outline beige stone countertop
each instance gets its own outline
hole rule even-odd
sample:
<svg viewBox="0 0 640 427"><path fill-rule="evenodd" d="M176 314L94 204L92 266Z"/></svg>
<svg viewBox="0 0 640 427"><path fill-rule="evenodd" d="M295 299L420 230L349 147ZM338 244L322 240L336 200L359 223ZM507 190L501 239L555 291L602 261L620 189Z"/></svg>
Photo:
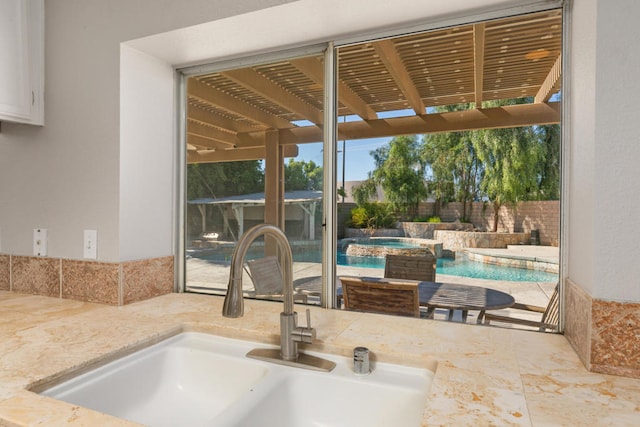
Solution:
<svg viewBox="0 0 640 427"><path fill-rule="evenodd" d="M310 307L313 325L317 330L317 342L306 349L350 356L354 345L368 346L378 360L434 368L435 376L426 402L423 426L511 426L640 426L640 380L587 372L563 336L422 319L390 317ZM92 363L182 330L201 331L228 337L272 343L278 343L280 303L246 300L244 318L228 319L221 316L222 297L190 294L172 294L121 307L117 307L0 291L0 426L127 426L136 424L36 394L28 389Z"/></svg>

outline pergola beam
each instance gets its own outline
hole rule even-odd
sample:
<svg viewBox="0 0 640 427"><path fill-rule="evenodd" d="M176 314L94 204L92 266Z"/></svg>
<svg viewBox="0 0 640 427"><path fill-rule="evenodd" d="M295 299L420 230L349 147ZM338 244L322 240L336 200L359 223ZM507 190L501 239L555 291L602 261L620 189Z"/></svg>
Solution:
<svg viewBox="0 0 640 427"><path fill-rule="evenodd" d="M538 103L547 102L553 94L557 89L560 80L562 69L562 64L561 55L559 55L544 81L534 99L534 102Z"/></svg>
<svg viewBox="0 0 640 427"><path fill-rule="evenodd" d="M365 122L363 121L339 123L338 127L341 134L349 140L419 134L450 132L484 129L518 127L560 123L560 103L523 104L492 108L430 114L422 116L414 116L383 119ZM321 128L310 126L279 130L280 144L286 145L318 142L322 141L323 136ZM244 142L243 146L248 147L252 143L259 146L264 140L256 135L239 134L238 138Z"/></svg>
<svg viewBox="0 0 640 427"><path fill-rule="evenodd" d="M270 128L288 128L294 126L289 121L255 107L221 91L207 85L195 78L190 78L188 81L188 96L196 98L201 101L212 104L252 121L266 126Z"/></svg>
<svg viewBox="0 0 640 427"><path fill-rule="evenodd" d="M266 149L263 145L262 147L257 147L238 149L216 150L201 150L196 152L190 151L187 154L187 163L210 163L255 160L262 160L266 158ZM298 157L298 147L292 144L284 146L284 157Z"/></svg>
<svg viewBox="0 0 640 427"><path fill-rule="evenodd" d="M337 84L338 88L338 101L348 108L354 113L359 116L364 120L373 120L377 119L377 114L367 103L347 86L343 81L339 80ZM313 57L308 57L292 60L291 64L317 84L324 87L324 71L322 63Z"/></svg>
<svg viewBox="0 0 640 427"><path fill-rule="evenodd" d="M345 123L341 131L350 139L374 137L431 133L454 132L483 129L518 127L560 123L560 103L554 103L550 104L542 103L540 104L532 104L516 105L486 109L478 109L421 116L403 117L385 120L384 126L372 127L361 122Z"/></svg>
<svg viewBox="0 0 640 427"><path fill-rule="evenodd" d="M374 43L374 48L379 57L405 97L417 115L422 115L426 113L425 106L416 87L415 86L405 66L403 61L391 40L382 40Z"/></svg>
<svg viewBox="0 0 640 427"><path fill-rule="evenodd" d="M224 149L235 148L228 143L219 141L214 139L208 138L195 134L187 133L187 143L193 146L197 149Z"/></svg>
<svg viewBox="0 0 640 427"><path fill-rule="evenodd" d="M484 65L485 23L473 24L474 65L474 78L475 100L475 105L477 109L482 107L484 84Z"/></svg>
<svg viewBox="0 0 640 427"><path fill-rule="evenodd" d="M240 122L223 117L218 114L197 107L193 105L187 105L187 117L190 119L233 132L250 132L260 130L266 126L256 125L252 125Z"/></svg>
<svg viewBox="0 0 640 427"><path fill-rule="evenodd" d="M221 75L233 81L289 111L301 116L305 119L315 124L322 124L323 117L322 112L295 95L281 87L251 68L244 68L223 72L222 71Z"/></svg>
<svg viewBox="0 0 640 427"><path fill-rule="evenodd" d="M236 139L234 134L221 130L215 127L205 125L199 122L188 120L187 123L187 133L200 136L204 138L215 140L224 143L226 143L228 147L234 146Z"/></svg>

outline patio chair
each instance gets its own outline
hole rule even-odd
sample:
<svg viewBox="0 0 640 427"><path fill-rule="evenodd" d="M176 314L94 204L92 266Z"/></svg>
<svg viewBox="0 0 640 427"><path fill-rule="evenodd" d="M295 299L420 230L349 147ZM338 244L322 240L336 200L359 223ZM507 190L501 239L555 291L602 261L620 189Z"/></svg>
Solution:
<svg viewBox="0 0 640 427"><path fill-rule="evenodd" d="M395 255L389 254L386 256L384 278L390 278L415 280L435 282L436 274L436 259L431 253L424 255Z"/></svg>
<svg viewBox="0 0 640 427"><path fill-rule="evenodd" d="M339 278L342 284L342 292L344 303L344 308L348 310L413 317L420 317L420 308L418 286L419 281L389 280L377 278L341 276Z"/></svg>
<svg viewBox="0 0 640 427"><path fill-rule="evenodd" d="M262 258L247 261L247 265L249 270L249 275L253 283L255 290L255 294L250 296L258 298L282 300L284 298L283 291L283 277L277 256L267 256ZM298 294L294 293L294 301L307 302L307 296L303 294Z"/></svg>
<svg viewBox="0 0 640 427"><path fill-rule="evenodd" d="M545 307L516 303L510 308L520 310L524 312L529 312L542 313L540 320L533 320L495 314L488 312L484 313L484 324L488 325L492 321L516 324L526 326L537 327L539 331L544 332L548 329L552 331L557 330L559 317L558 310L559 303L558 288L557 284L547 306ZM483 313L479 315L482 317ZM481 319L477 321L480 323Z"/></svg>

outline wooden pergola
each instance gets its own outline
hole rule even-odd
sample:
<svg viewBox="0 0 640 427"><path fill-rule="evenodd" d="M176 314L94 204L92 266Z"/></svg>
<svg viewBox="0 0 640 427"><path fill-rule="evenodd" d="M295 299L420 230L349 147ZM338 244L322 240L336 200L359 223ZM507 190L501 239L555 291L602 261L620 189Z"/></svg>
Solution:
<svg viewBox="0 0 640 427"><path fill-rule="evenodd" d="M561 9L542 12L340 47L338 53L337 97L339 116L356 116L360 119L338 123L338 138L348 140L405 135L560 123L560 103L548 101L560 88L561 74L562 20ZM322 56L312 56L189 77L187 85L188 104L187 119L187 159L189 163L219 162L241 160L265 159L267 203L277 204L283 193L277 183L282 182L282 158L297 156L297 144L320 142L323 138L324 65ZM483 101L533 97L533 103L483 109ZM476 107L462 111L434 113L432 107L451 105L471 102ZM410 113L401 117L385 118L385 113L403 110ZM277 224L277 212L273 211L274 216L264 219Z"/></svg>

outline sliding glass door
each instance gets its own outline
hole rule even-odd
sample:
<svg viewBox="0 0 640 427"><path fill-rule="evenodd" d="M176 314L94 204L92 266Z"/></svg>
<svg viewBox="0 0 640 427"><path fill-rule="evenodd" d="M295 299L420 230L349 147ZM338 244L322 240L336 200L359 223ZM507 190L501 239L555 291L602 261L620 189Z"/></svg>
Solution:
<svg viewBox="0 0 640 427"><path fill-rule="evenodd" d="M293 276L297 301L320 305L322 281L323 152L324 98L324 52L317 49L311 54L308 49L300 54L282 55L256 59L253 65L219 64L204 72L199 69L186 76L186 139L185 288L189 291L222 294L226 292L232 253L239 240L252 226L262 223L274 224L284 230L292 247L294 257ZM243 285L245 297L278 300L282 298L281 272L277 252L269 240L261 239L253 244L248 256ZM266 261L254 262L265 257Z"/></svg>

